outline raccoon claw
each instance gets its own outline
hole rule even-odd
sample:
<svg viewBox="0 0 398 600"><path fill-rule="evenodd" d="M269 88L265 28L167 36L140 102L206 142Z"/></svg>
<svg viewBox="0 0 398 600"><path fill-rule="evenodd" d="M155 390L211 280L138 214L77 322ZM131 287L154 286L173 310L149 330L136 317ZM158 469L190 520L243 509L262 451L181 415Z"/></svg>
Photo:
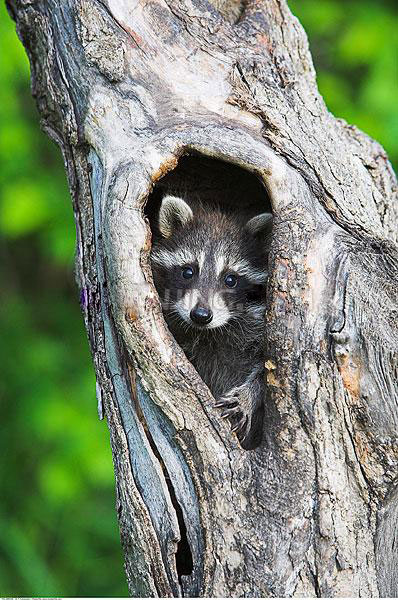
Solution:
<svg viewBox="0 0 398 600"><path fill-rule="evenodd" d="M223 409L220 417L229 419L231 425L231 429L236 435L242 447L247 450L253 449L260 444L262 437L263 411L263 384L261 378L253 383L249 383L232 389L224 396L218 399L215 407Z"/></svg>
<svg viewBox="0 0 398 600"><path fill-rule="evenodd" d="M228 399L228 398L217 402L215 405L216 408L224 409L221 413L221 418L229 418L239 416L241 409L238 402L237 398Z"/></svg>
<svg viewBox="0 0 398 600"><path fill-rule="evenodd" d="M238 406L238 401L234 398L232 399L223 399L218 401L214 406L217 408L222 408L231 409L237 406Z"/></svg>
<svg viewBox="0 0 398 600"><path fill-rule="evenodd" d="M221 414L221 418L236 417L240 416L241 412L241 410L238 404L235 404L235 405L228 408L224 410Z"/></svg>
<svg viewBox="0 0 398 600"><path fill-rule="evenodd" d="M247 432L244 434L248 421L248 419L247 415L242 414L241 418L239 420L231 429L232 432L236 433L241 441L245 439Z"/></svg>
<svg viewBox="0 0 398 600"><path fill-rule="evenodd" d="M215 405L215 407L224 409L221 413L221 418L228 418L231 422L231 429L238 437L241 442L244 440L248 432L249 416L243 411L238 398L235 396L229 397L227 396L220 400Z"/></svg>

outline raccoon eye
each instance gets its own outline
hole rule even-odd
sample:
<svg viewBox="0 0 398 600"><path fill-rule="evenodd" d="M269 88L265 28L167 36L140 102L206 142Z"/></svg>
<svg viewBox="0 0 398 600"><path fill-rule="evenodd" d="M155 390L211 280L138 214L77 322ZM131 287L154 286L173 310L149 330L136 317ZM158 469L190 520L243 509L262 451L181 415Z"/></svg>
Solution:
<svg viewBox="0 0 398 600"><path fill-rule="evenodd" d="M192 267L191 266L187 266L182 269L182 277L186 279L190 279L193 277L194 273L194 271Z"/></svg>
<svg viewBox="0 0 398 600"><path fill-rule="evenodd" d="M224 280L226 286L230 288L234 288L237 284L237 278L236 276L232 274L227 274Z"/></svg>

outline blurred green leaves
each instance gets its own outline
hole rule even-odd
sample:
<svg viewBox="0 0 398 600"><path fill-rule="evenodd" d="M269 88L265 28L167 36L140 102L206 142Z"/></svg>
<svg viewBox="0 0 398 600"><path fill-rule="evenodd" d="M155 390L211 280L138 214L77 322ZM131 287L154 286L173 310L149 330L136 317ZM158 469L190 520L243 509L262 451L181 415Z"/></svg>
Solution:
<svg viewBox="0 0 398 600"><path fill-rule="evenodd" d="M74 225L66 181L59 153L46 137L38 132L38 116L29 93L29 64L25 51L15 35L15 28L7 13L4 2L0 2L0 46L1 66L0 105L0 233L7 237L16 238L34 232L39 232L41 241L45 247L45 254L55 262L64 265L72 265L74 250Z"/></svg>
<svg viewBox="0 0 398 600"><path fill-rule="evenodd" d="M380 142L385 148L393 165L398 168L398 27L397 6L395 2L366 0L324 0L317 2L310 0L289 0L289 5L293 13L297 16L307 32L318 78L319 89L332 113L355 125Z"/></svg>
<svg viewBox="0 0 398 600"><path fill-rule="evenodd" d="M75 225L60 152L39 130L37 113L30 95L28 61L4 5L0 2L0 328L0 415L2 426L0 441L0 596L122 596L127 594L114 506L114 486L109 437L105 424L98 422L96 415L95 382L73 276ZM395 2L367 0L291 0L289 4L308 32L321 92L332 113L357 125L384 145L394 164L398 164L397 57L397 23Z"/></svg>
<svg viewBox="0 0 398 600"><path fill-rule="evenodd" d="M108 433L105 424L96 418L95 384L72 277L53 270L44 263L40 251L27 245L17 253L30 266L30 279L25 290L23 267L21 280L15 279L5 292L0 293L0 325L4 342L0 347L0 363L3 367L0 388L0 412L2 423L2 434L0 438L0 479L2 486L0 509L0 564L7 567L0 570L0 591L2 596L126 595L121 552L114 507L114 486ZM15 270L19 266L12 242L9 263ZM97 575L98 566L105 571Z"/></svg>
<svg viewBox="0 0 398 600"><path fill-rule="evenodd" d="M12 237L18 236L38 229L41 225L45 224L49 216L48 203L39 186L32 185L31 181L21 179L21 180L4 185L2 196L2 200L0 218L0 226L2 233Z"/></svg>

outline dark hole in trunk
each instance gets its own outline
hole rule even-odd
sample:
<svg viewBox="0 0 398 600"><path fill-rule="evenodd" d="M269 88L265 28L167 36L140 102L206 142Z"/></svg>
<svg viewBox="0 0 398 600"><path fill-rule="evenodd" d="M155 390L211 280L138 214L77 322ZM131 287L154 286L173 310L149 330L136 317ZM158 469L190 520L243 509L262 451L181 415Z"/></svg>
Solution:
<svg viewBox="0 0 398 600"><path fill-rule="evenodd" d="M196 153L182 156L179 160L177 167L159 180L155 185L146 205L145 212L153 229L157 212L161 199L165 192L178 194L186 192L196 194L200 191L200 196L211 202L223 204L233 207L238 211L244 209L253 214L258 214L264 211L271 212L271 204L266 190L260 178L245 169L234 164L200 155Z"/></svg>
<svg viewBox="0 0 398 600"><path fill-rule="evenodd" d="M151 255L152 271L166 321L172 334L214 396L221 417L227 417L242 447L251 451L262 442L265 385L264 378L264 332L265 300L268 271L268 252L271 238L272 220L270 200L262 180L254 174L236 165L196 154L180 157L177 167L157 182L147 202L146 214L149 219L153 236L153 246Z"/></svg>

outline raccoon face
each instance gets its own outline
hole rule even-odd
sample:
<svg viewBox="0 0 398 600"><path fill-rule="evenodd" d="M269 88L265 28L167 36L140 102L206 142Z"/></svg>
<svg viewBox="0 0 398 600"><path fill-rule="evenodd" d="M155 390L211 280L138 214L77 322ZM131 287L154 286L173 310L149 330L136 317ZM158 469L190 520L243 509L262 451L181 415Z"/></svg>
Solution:
<svg viewBox="0 0 398 600"><path fill-rule="evenodd" d="M264 311L264 288L267 276L266 266L265 235L270 232L272 217L267 213L256 216L245 223L232 214L198 204L193 211L183 199L167 195L162 201L159 213L157 236L152 249L151 260L155 283L161 300L164 313L168 321L185 327L210 330L222 327L234 321L262 318Z"/></svg>

